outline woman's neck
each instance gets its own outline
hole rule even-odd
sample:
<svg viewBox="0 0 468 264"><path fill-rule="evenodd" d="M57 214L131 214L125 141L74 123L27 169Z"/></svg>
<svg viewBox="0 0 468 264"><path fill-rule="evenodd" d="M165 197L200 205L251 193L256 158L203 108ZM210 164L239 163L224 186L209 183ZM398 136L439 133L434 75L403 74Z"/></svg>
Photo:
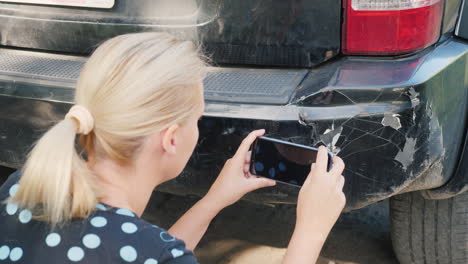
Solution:
<svg viewBox="0 0 468 264"><path fill-rule="evenodd" d="M130 166L122 166L111 160L95 160L90 167L97 177L99 201L114 207L129 209L139 216L142 215L154 189L159 183L155 182L156 176L154 171L137 164ZM152 176L147 174L153 174Z"/></svg>

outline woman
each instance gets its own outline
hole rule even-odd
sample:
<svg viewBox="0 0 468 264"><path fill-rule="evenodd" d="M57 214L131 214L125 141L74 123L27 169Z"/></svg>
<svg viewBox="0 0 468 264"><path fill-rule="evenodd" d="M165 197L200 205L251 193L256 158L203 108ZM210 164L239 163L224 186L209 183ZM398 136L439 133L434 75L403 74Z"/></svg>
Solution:
<svg viewBox="0 0 468 264"><path fill-rule="evenodd" d="M264 134L263 130L254 131L246 137L233 157L227 162L209 192L167 231L146 222L140 218L155 187L181 173L195 147L198 137L197 122L204 110L203 89L202 82L206 68L191 42L179 41L165 33L140 33L119 36L103 43L90 58L81 73L76 90L76 102L64 119L51 128L35 145L22 171L12 175L0 190L0 199L7 201L0 210L0 261L24 263L161 263L197 263L192 252L215 215L250 191L276 184L272 180L254 177L248 173L249 148L255 138ZM340 158L335 157L333 170L326 172L327 155L325 148L320 148L318 159L299 195L296 227L285 257L284 263L314 263L326 237L344 205L345 199L342 191L344 179L341 175L344 165ZM75 146L75 135L80 133L80 144L85 153L77 153Z"/></svg>

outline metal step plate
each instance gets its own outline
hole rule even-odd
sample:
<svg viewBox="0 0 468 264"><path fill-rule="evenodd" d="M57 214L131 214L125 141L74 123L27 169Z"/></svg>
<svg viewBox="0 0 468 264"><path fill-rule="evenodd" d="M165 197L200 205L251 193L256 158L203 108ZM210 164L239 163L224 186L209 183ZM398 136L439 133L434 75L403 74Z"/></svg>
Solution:
<svg viewBox="0 0 468 264"><path fill-rule="evenodd" d="M295 70L235 68L210 67L205 82L205 99L209 101L262 104L287 104L291 95L300 84L307 74L307 70ZM21 95L25 91L18 91L19 86L23 89L38 89L45 86L49 87L53 86L56 94L62 94L56 89L65 88L74 88L80 72L87 58L81 57L60 55L37 52L0 49L0 93ZM9 82L27 83L29 85L5 85ZM65 98L55 98L55 100L62 100Z"/></svg>
<svg viewBox="0 0 468 264"><path fill-rule="evenodd" d="M83 66L86 61L85 58L71 56L67 56L43 53L22 51L8 50L2 49L4 50L0 50L0 74L23 76L24 77L39 78L62 79L67 80L76 81Z"/></svg>
<svg viewBox="0 0 468 264"><path fill-rule="evenodd" d="M289 100L291 94L300 84L307 74L307 70L275 70L253 69L214 68L212 68L205 80L205 96L207 100L250 103L265 104L286 104Z"/></svg>

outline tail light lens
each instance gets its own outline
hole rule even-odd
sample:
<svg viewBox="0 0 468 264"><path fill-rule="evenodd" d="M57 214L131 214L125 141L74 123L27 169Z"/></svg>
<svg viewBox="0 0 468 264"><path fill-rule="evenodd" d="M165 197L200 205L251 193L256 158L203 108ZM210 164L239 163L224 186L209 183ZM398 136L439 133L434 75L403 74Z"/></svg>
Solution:
<svg viewBox="0 0 468 264"><path fill-rule="evenodd" d="M398 55L413 52L424 48L434 43L439 38L443 7L443 0L344 0L345 8L345 21L343 27L343 41L342 50L344 54L357 55Z"/></svg>

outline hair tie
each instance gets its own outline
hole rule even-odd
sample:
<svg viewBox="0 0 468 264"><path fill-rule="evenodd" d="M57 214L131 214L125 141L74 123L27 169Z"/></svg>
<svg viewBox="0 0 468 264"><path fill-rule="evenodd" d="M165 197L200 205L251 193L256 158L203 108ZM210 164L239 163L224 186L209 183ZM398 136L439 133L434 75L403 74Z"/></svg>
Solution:
<svg viewBox="0 0 468 264"><path fill-rule="evenodd" d="M70 108L69 112L65 115L65 119L75 119L77 122L77 133L86 135L90 133L93 129L94 125L94 119L88 109L80 105L75 105Z"/></svg>

